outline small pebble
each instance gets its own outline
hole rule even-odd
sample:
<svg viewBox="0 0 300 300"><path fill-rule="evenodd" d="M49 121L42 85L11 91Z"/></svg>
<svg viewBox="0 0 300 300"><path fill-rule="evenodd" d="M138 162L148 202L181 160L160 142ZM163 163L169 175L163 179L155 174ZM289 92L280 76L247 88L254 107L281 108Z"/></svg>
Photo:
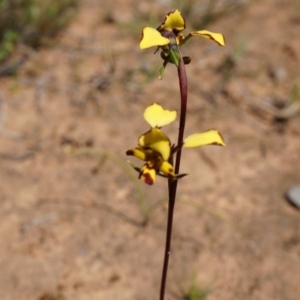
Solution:
<svg viewBox="0 0 300 300"><path fill-rule="evenodd" d="M300 209L300 185L296 185L289 189L286 194L287 200L294 206Z"/></svg>

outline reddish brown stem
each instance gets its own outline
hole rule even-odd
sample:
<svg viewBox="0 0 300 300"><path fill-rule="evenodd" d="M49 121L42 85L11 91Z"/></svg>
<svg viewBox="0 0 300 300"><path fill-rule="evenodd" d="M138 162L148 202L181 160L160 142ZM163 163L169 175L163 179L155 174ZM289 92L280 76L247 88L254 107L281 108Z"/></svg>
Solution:
<svg viewBox="0 0 300 300"><path fill-rule="evenodd" d="M160 300L164 300L165 290L167 275L169 259L170 256L172 231L173 219L178 180L169 179L168 183L169 193L169 199L168 216L166 236L166 240L163 266L161 283L160 296ZM178 68L179 85L180 89L181 101L180 117L179 128L178 140L177 145L183 145L183 140L185 124L186 117L187 103L188 90L187 79L184 62L182 58L180 58ZM175 170L175 174L178 174L180 169L181 153L181 148L176 152Z"/></svg>

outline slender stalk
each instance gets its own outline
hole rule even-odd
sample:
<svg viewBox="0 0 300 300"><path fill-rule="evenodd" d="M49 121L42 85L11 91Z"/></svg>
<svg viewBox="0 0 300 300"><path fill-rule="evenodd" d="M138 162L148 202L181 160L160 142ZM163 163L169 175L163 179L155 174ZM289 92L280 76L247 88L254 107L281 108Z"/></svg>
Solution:
<svg viewBox="0 0 300 300"><path fill-rule="evenodd" d="M176 197L177 186L178 180L169 179L168 183L169 193L168 219L167 223L166 240L163 266L161 283L160 296L160 300L164 300L165 290L167 275L171 246L172 229L173 221L174 210ZM183 145L183 140L185 124L186 116L187 102L188 90L187 79L186 75L185 66L182 58L180 58L178 68L178 74L180 91L181 101L180 115L179 130L177 145ZM175 174L178 174L180 169L181 153L181 147L176 153L175 170Z"/></svg>

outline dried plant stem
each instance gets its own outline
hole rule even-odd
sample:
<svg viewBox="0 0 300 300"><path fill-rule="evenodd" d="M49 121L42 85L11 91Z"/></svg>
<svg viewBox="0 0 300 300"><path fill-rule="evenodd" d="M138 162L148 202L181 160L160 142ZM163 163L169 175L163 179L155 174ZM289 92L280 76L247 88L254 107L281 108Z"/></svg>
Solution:
<svg viewBox="0 0 300 300"><path fill-rule="evenodd" d="M169 193L168 219L167 223L166 240L163 266L161 283L160 296L160 300L164 300L165 290L167 275L171 246L172 229L173 221L174 210L176 197L177 186L178 180L169 179L168 183ZM182 58L180 58L178 68L178 72L179 82L181 101L180 118L178 140L177 145L183 145L183 140L185 124L186 116L187 102L188 90L187 79L186 75L185 66ZM181 146L176 154L175 169L175 174L178 174L180 169L181 153Z"/></svg>

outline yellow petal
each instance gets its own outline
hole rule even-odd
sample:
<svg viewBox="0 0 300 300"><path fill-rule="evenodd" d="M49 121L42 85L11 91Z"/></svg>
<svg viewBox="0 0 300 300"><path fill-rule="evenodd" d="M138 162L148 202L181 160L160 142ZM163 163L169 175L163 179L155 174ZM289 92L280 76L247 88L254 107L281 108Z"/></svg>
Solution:
<svg viewBox="0 0 300 300"><path fill-rule="evenodd" d="M156 176L156 170L152 168L148 168L150 167L146 164L141 168L139 178L140 178L146 183L150 185L152 185L154 183Z"/></svg>
<svg viewBox="0 0 300 300"><path fill-rule="evenodd" d="M160 34L160 32L153 28L149 27L145 27L143 30L142 34L142 38L140 42L140 49L144 49L156 46L162 46L166 45L170 43L170 40L164 37Z"/></svg>
<svg viewBox="0 0 300 300"><path fill-rule="evenodd" d="M193 134L189 136L184 140L184 143L183 147L187 148L191 147L195 147L207 145L216 145L225 146L224 140L223 139L219 132L215 130L210 130L203 133L199 133Z"/></svg>
<svg viewBox="0 0 300 300"><path fill-rule="evenodd" d="M159 171L168 176L174 177L175 176L174 171L174 169L172 165L168 162L167 161L163 161L160 166L159 169Z"/></svg>
<svg viewBox="0 0 300 300"><path fill-rule="evenodd" d="M181 14L178 10L173 11L175 12L171 12L167 14L164 21L158 28L159 31L163 30L174 31L174 30L178 32L179 32L185 29L185 21Z"/></svg>
<svg viewBox="0 0 300 300"><path fill-rule="evenodd" d="M177 111L173 111L165 110L158 104L154 103L146 108L144 115L145 120L147 121L152 128L157 127L161 127L171 123L172 122L176 119L177 115Z"/></svg>
<svg viewBox="0 0 300 300"><path fill-rule="evenodd" d="M205 30L203 30L199 31L191 32L190 35L195 36L201 36L205 38L210 39L214 41L218 44L222 46L226 45L225 44L225 40L224 36L220 33L216 33Z"/></svg>
<svg viewBox="0 0 300 300"><path fill-rule="evenodd" d="M140 137L138 143L139 141L139 146L143 148L149 148L161 155L162 159L166 161L169 159L171 149L170 145L171 146L169 138L158 128L152 128L152 129Z"/></svg>
<svg viewBox="0 0 300 300"><path fill-rule="evenodd" d="M148 161L152 159L155 155L152 150L148 149L136 148L125 151L127 156L128 155L134 156L144 161Z"/></svg>

